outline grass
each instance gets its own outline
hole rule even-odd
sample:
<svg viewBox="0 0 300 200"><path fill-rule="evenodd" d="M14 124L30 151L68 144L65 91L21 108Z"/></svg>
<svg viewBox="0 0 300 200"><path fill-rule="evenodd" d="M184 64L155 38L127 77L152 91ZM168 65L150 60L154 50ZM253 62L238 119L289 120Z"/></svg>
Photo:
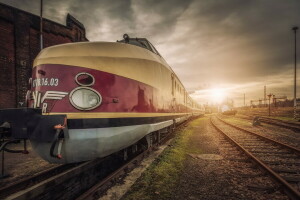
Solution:
<svg viewBox="0 0 300 200"><path fill-rule="evenodd" d="M188 127L183 130L177 132L175 138L171 144L171 147L166 149L150 166L137 181L128 192L123 199L127 200L132 199L142 199L146 200L157 199L171 199L174 194L177 185L179 181L181 172L184 166L184 162L188 153L199 153L200 151L196 149L193 145L189 147L190 138L193 133L193 126L197 126L204 118L200 118L190 123Z"/></svg>

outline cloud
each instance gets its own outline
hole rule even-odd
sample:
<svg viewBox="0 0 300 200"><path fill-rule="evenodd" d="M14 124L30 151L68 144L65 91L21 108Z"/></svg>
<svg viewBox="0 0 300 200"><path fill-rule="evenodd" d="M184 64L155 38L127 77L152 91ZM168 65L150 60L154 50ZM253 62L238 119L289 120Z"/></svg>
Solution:
<svg viewBox="0 0 300 200"><path fill-rule="evenodd" d="M173 1L169 0L155 1L124 0L120 1L112 0L91 0L87 1L71 0L60 1L53 0L45 2L44 9L45 17L64 24L66 14L70 13L83 23L86 28L88 38L92 41L115 41L121 38L124 33L128 33L131 37L145 37L149 39L173 69L190 92L208 87L230 86L235 85L239 86L234 90L243 93L248 93L249 98L255 98L262 97L262 91L256 91L256 87L263 87L267 83L275 91L279 93L284 91L291 97L292 92L294 36L291 27L300 23L300 0L275 0L269 1L253 0L249 1L231 0L193 0L183 1L179 0ZM39 14L39 2L32 0L0 0L5 3L36 14Z"/></svg>

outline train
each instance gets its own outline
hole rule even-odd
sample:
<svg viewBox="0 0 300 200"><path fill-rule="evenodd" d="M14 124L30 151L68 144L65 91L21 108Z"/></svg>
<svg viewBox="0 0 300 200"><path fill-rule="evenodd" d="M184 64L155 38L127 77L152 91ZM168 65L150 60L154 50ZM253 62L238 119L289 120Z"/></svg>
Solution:
<svg viewBox="0 0 300 200"><path fill-rule="evenodd" d="M187 120L193 116L204 115L204 109L192 99L178 77L153 45L145 38L131 38L125 33L122 40L114 42L85 42L71 43L53 46L43 49L34 60L32 76L29 80L29 86L26 97L26 108L5 109L0 110L0 124L9 123L14 138L23 139L29 139L34 151L45 160L51 163L74 163L104 157L134 146L144 139L150 144L151 139L150 135L174 126Z"/></svg>

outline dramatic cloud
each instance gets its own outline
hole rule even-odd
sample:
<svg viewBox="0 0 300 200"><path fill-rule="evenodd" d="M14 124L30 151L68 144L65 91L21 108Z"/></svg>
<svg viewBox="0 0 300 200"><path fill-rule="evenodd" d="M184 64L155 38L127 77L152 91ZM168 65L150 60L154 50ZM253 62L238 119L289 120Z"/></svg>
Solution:
<svg viewBox="0 0 300 200"><path fill-rule="evenodd" d="M65 24L65 16L69 12L85 25L87 33L87 38L92 41L115 41L121 38L125 32L134 37L146 37L153 43L180 78L193 97L203 103L211 101L205 93L211 88L222 87L228 94L229 98L233 98L238 106L243 103L243 94L246 93L247 103L252 99L263 98L263 87L267 84L267 91L281 95L286 95L291 98L293 85L293 65L294 37L291 27L295 25L300 25L300 0L253 0L249 1L233 0L188 0L184 1L180 0L145 1L135 0L91 0L87 1L73 0L67 0L63 1L55 0L48 1L44 0L44 17ZM2 2L35 14L39 14L39 1L31 0L0 0Z"/></svg>

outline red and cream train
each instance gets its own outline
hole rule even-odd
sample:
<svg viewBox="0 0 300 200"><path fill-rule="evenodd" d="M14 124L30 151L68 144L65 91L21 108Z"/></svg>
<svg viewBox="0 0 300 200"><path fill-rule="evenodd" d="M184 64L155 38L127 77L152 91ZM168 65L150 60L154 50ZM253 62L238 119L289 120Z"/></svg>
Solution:
<svg viewBox="0 0 300 200"><path fill-rule="evenodd" d="M0 123L7 121L11 123L13 134L18 138L29 138L33 148L43 159L53 163L69 163L89 160L99 157L103 157L121 150L136 143L150 133L166 128L186 120L193 115L199 115L204 113L200 106L193 101L176 75L150 42L144 38L130 38L125 34L123 40L115 42L84 42L59 45L43 49L34 61L32 77L30 81L31 87L26 97L28 108L5 110L0 111Z"/></svg>

